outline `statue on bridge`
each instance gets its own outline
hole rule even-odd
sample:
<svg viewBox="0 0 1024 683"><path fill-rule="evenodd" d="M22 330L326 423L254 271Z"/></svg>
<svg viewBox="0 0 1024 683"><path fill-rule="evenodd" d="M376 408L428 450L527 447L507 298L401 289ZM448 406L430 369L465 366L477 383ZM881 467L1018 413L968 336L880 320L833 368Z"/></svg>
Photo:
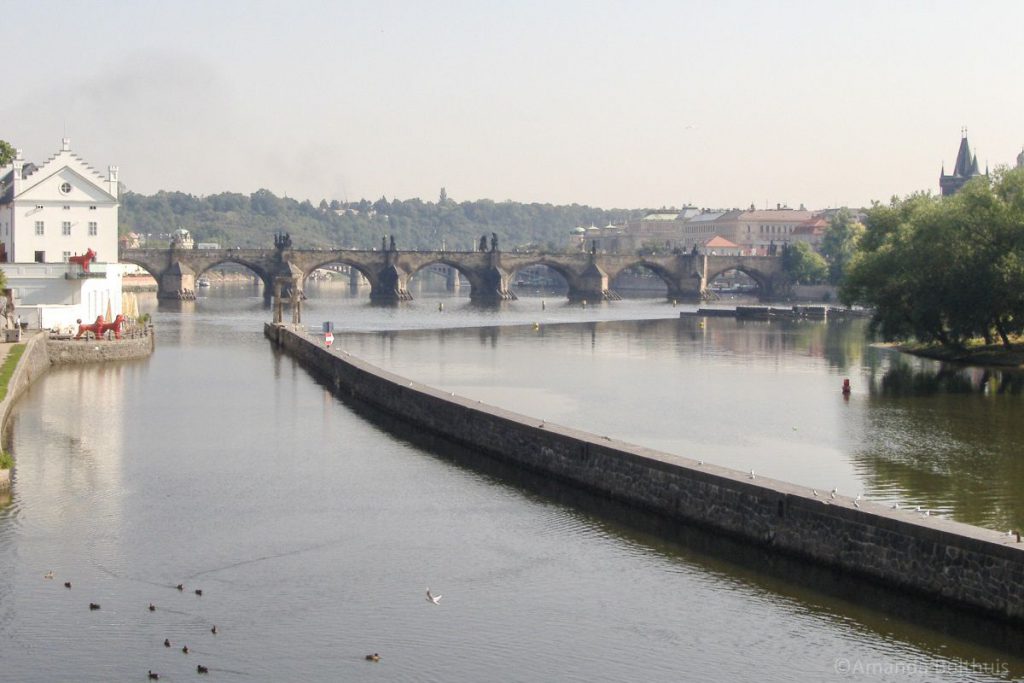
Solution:
<svg viewBox="0 0 1024 683"><path fill-rule="evenodd" d="M276 249L281 250L290 249L292 246L292 241L289 233L285 232L275 234L274 239L274 244Z"/></svg>
<svg viewBox="0 0 1024 683"><path fill-rule="evenodd" d="M482 235L479 242L478 251L483 252L487 251L487 239L486 235Z"/></svg>
<svg viewBox="0 0 1024 683"><path fill-rule="evenodd" d="M491 234L490 251L493 252L498 252L498 237L496 233L492 232Z"/></svg>
<svg viewBox="0 0 1024 683"><path fill-rule="evenodd" d="M394 239L394 235L392 235L388 238L390 239L389 244L389 248L391 252L397 251L395 237Z"/></svg>

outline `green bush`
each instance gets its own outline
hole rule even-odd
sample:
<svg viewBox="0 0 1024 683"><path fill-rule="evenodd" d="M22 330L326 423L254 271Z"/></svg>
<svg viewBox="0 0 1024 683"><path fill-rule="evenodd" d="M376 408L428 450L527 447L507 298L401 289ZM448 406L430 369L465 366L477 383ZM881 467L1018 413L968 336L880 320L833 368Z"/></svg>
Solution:
<svg viewBox="0 0 1024 683"><path fill-rule="evenodd" d="M14 460L13 456L9 453L5 451L0 451L0 470L8 470L14 467Z"/></svg>

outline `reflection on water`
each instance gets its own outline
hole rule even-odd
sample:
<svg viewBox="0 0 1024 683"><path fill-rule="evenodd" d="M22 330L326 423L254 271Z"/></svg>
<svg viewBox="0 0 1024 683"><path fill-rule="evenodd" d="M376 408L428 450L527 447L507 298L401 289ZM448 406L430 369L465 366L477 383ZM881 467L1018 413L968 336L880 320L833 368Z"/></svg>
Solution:
<svg viewBox="0 0 1024 683"><path fill-rule="evenodd" d="M905 362L897 362L887 369L871 387L874 393L887 396L923 396L943 393L1020 394L1024 386L1024 374L1019 370L1010 370L987 368L974 368L943 364L936 367L919 368Z"/></svg>
<svg viewBox="0 0 1024 683"><path fill-rule="evenodd" d="M973 661L1022 677L1019 631L966 618L690 529L666 529L663 523L505 468L336 399L290 359L273 352L261 335L268 312L258 291L228 298L214 288L195 304L155 310L159 348L146 362L56 370L31 388L16 407L10 443L19 461L12 501L0 510L0 662L5 680L141 681L150 668L169 680L192 678L198 662L230 680L604 681L1005 680L1007 675L960 667ZM959 449L925 451L893 471L895 459L863 436L867 424L898 431L900 410L911 410L911 441L972 399L1013 410L1014 394L947 394L889 397L869 389L897 357L840 334L841 351L832 350L830 326L676 319L677 309L652 301L586 309L522 299L498 311L480 311L448 298L443 314L432 299L389 310L332 294L306 302L307 322L336 321L340 340L362 355L495 401L620 433L740 460L758 456L787 472L819 467L817 477L848 476L856 483L937 496L964 466L955 463ZM856 394L847 403L839 396L839 380L853 376ZM446 596L438 607L424 601L427 585ZM203 597L173 589L178 582L205 590ZM411 331L355 335L356 330L401 328ZM615 322L615 317L662 317L640 323ZM367 652L381 652L381 663L366 663ZM1014 504L999 494L1008 515Z"/></svg>

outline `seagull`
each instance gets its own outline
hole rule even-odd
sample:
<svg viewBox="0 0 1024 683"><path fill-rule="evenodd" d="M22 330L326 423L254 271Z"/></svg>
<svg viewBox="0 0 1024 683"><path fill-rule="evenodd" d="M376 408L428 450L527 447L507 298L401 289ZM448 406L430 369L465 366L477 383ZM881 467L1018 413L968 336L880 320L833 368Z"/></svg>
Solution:
<svg viewBox="0 0 1024 683"><path fill-rule="evenodd" d="M438 605L443 596L441 595L434 596L431 592L429 587L426 592L426 597L427 601L432 603Z"/></svg>
<svg viewBox="0 0 1024 683"><path fill-rule="evenodd" d="M830 498L835 499L835 498L837 494L837 488L833 488L831 492L830 493Z"/></svg>
<svg viewBox="0 0 1024 683"><path fill-rule="evenodd" d="M751 480L755 479L755 473L753 469L750 472L749 477Z"/></svg>
<svg viewBox="0 0 1024 683"><path fill-rule="evenodd" d="M898 510L900 509L900 505L898 503L894 503L892 506L893 511L894 510Z"/></svg>
<svg viewBox="0 0 1024 683"><path fill-rule="evenodd" d="M54 577L54 572L51 570L44 575L45 580L46 579L53 579Z"/></svg>
<svg viewBox="0 0 1024 683"><path fill-rule="evenodd" d="M816 489L812 489L812 492L813 496L818 497L819 495Z"/></svg>
<svg viewBox="0 0 1024 683"><path fill-rule="evenodd" d="M698 460L698 465L703 465L704 463L704 461L702 460Z"/></svg>
<svg viewBox="0 0 1024 683"><path fill-rule="evenodd" d="M858 501L856 499L853 503L856 508L860 508L860 505Z"/></svg>

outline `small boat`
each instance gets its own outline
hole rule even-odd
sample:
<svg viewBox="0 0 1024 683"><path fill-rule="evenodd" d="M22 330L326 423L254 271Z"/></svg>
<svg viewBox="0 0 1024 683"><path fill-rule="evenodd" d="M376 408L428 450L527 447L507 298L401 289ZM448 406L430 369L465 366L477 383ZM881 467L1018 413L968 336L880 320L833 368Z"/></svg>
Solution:
<svg viewBox="0 0 1024 683"><path fill-rule="evenodd" d="M210 280L204 277L200 277L196 282L197 287L204 288L211 286Z"/></svg>

